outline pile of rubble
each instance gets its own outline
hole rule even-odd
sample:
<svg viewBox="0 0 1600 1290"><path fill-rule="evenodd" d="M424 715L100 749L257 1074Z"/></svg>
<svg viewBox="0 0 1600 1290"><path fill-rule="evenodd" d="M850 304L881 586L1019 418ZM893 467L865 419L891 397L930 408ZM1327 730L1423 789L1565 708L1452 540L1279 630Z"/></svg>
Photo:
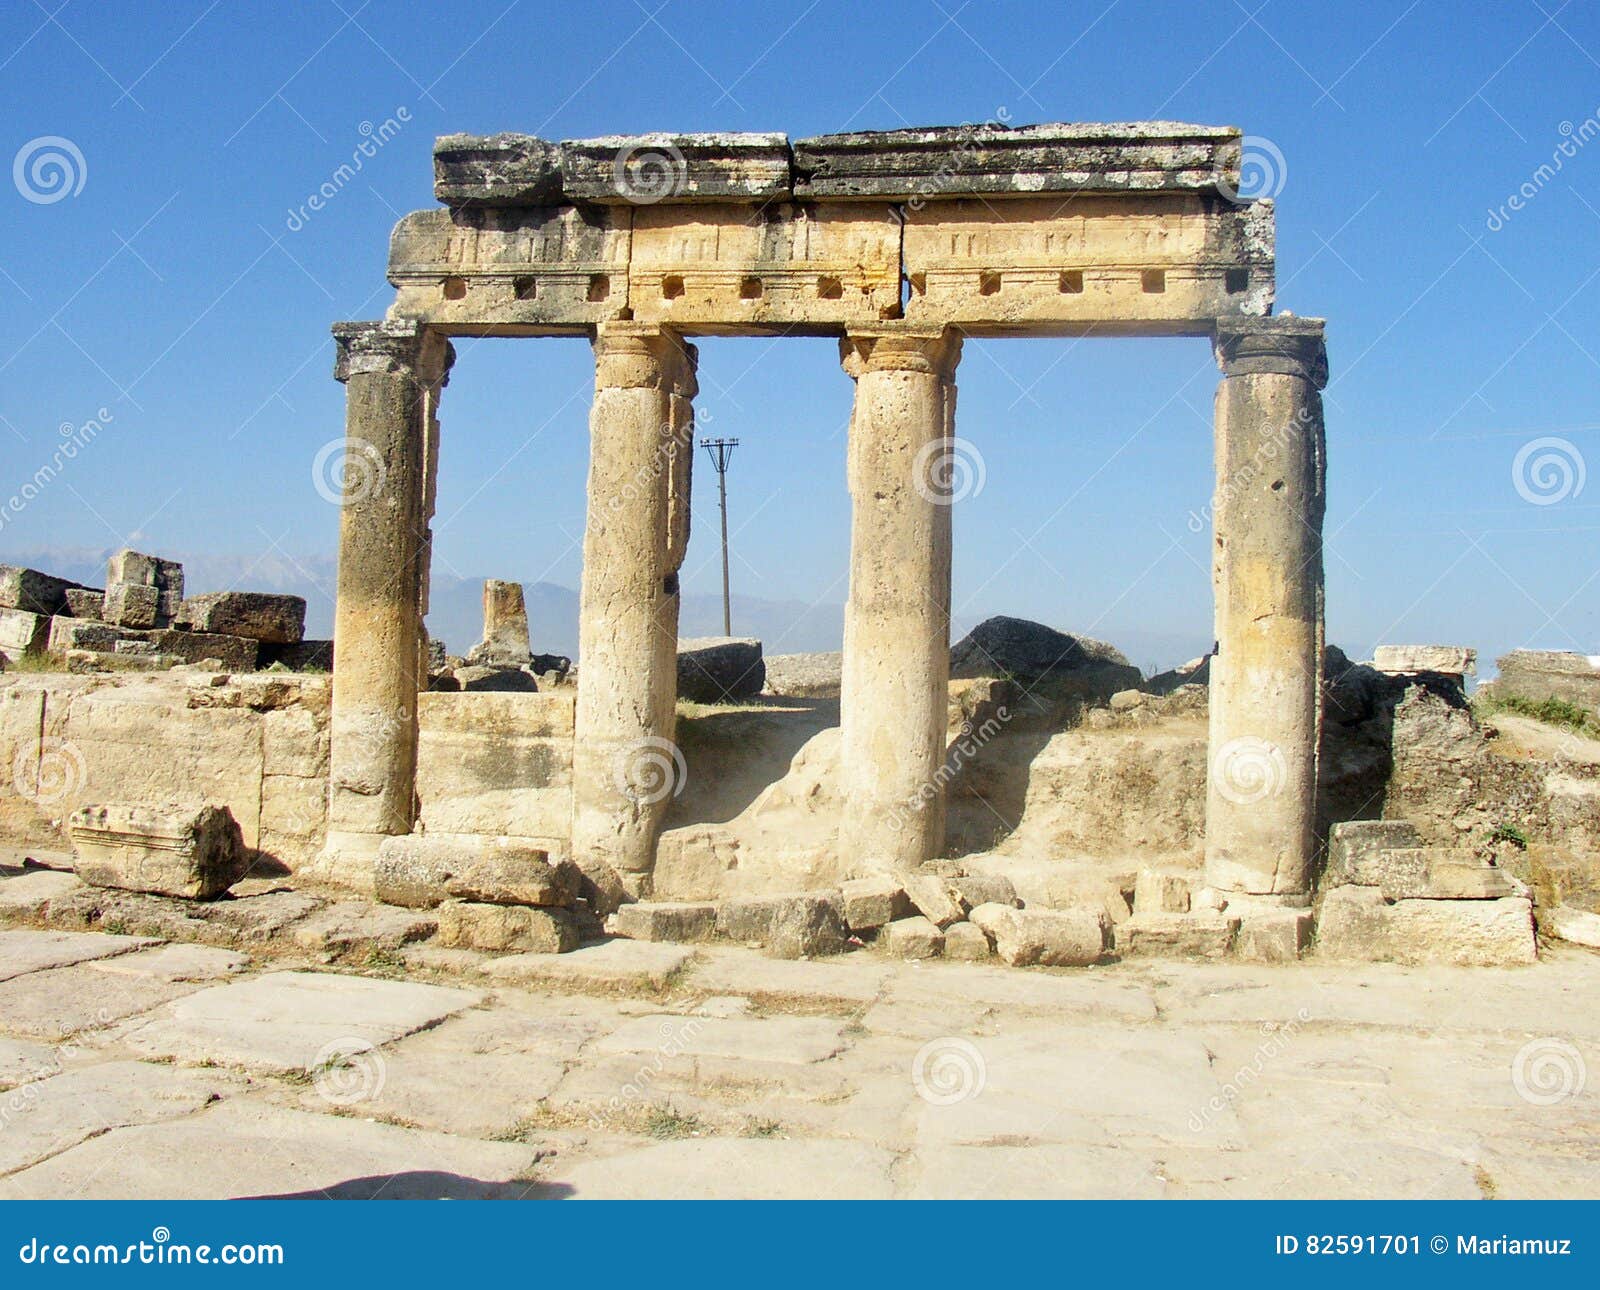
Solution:
<svg viewBox="0 0 1600 1290"><path fill-rule="evenodd" d="M484 636L464 657L448 656L443 641L429 639L428 689L440 692L482 691L501 692L536 692L542 687L551 689L566 679L571 669L571 660L563 656L532 653L524 590L520 583L492 579L484 581L483 594Z"/></svg>
<svg viewBox="0 0 1600 1290"><path fill-rule="evenodd" d="M109 558L105 588L93 588L32 569L0 564L0 662L53 657L69 671L153 671L184 665L206 666L218 671L241 672L276 666L295 671L332 669L332 641L304 639L306 601L298 596L225 590L186 597L181 563L123 548Z"/></svg>

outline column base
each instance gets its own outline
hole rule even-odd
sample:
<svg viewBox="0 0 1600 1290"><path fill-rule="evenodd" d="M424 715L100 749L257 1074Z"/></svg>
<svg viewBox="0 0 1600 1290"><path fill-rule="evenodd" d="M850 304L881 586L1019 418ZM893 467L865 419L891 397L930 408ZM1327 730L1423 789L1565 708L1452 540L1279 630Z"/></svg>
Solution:
<svg viewBox="0 0 1600 1290"><path fill-rule="evenodd" d="M370 897L375 897L375 868L378 849L389 834L341 832L329 832L322 850L315 859L298 871L302 875Z"/></svg>

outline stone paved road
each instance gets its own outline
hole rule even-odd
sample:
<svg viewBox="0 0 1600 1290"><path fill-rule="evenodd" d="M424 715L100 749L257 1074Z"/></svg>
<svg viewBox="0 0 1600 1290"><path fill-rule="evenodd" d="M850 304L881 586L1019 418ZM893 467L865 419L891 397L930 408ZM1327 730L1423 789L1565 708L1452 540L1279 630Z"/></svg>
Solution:
<svg viewBox="0 0 1600 1290"><path fill-rule="evenodd" d="M210 948L18 929L0 933L0 1197L448 1196L453 1197L1600 1197L1600 1025L1600 956L1565 948L1520 970L1220 966L1167 962L1063 973L947 963L903 964L865 954L815 963L773 961L745 950L614 943L563 956L492 960L419 949L380 973L357 976Z"/></svg>

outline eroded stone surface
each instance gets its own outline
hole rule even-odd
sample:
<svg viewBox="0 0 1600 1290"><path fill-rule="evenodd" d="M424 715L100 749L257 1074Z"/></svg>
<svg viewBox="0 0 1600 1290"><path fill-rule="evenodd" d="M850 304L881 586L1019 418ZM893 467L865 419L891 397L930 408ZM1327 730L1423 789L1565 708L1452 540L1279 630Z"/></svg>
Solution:
<svg viewBox="0 0 1600 1290"><path fill-rule="evenodd" d="M58 931L0 930L0 982L25 974L125 953L155 945L155 940L139 937Z"/></svg>

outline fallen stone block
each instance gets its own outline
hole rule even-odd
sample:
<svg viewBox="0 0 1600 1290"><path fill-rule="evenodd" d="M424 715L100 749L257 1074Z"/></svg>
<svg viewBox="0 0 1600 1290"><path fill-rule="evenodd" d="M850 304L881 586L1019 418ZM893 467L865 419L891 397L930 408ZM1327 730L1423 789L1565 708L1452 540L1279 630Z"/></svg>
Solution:
<svg viewBox="0 0 1600 1290"><path fill-rule="evenodd" d="M1285 909L1247 913L1240 916L1238 929L1234 944L1236 956L1247 961L1272 963L1294 961L1310 946L1315 926L1314 914L1308 909Z"/></svg>
<svg viewBox="0 0 1600 1290"><path fill-rule="evenodd" d="M913 910L900 882L886 876L870 876L841 883L841 907L845 925L853 931L873 930L893 921L908 916Z"/></svg>
<svg viewBox="0 0 1600 1290"><path fill-rule="evenodd" d="M40 657L48 650L51 618L25 610L0 607L0 658L11 661L27 657Z"/></svg>
<svg viewBox="0 0 1600 1290"><path fill-rule="evenodd" d="M66 609L65 592L69 589L77 588L81 585L34 569L0 563L0 607L18 609L48 617L62 612Z"/></svg>
<svg viewBox="0 0 1600 1290"><path fill-rule="evenodd" d="M436 933L439 922L431 915L362 900L338 902L316 911L289 929L289 938L300 948L329 955L395 952L409 944L426 939Z"/></svg>
<svg viewBox="0 0 1600 1290"><path fill-rule="evenodd" d="M1547 935L1572 943L1592 948L1600 948L1600 914L1580 910L1567 906L1558 906L1540 913L1539 929Z"/></svg>
<svg viewBox="0 0 1600 1290"><path fill-rule="evenodd" d="M761 693L766 679L761 640L751 638L713 638L683 639L678 642L677 665L678 698L686 701L709 704L724 703L755 697Z"/></svg>
<svg viewBox="0 0 1600 1290"><path fill-rule="evenodd" d="M140 633L100 621L57 616L49 620L48 651L54 654L65 654L72 649L112 652L118 640L144 639Z"/></svg>
<svg viewBox="0 0 1600 1290"><path fill-rule="evenodd" d="M969 921L963 921L951 925L944 929L944 957L948 959L970 961L981 961L991 957L992 949L987 935L977 926Z"/></svg>
<svg viewBox="0 0 1600 1290"><path fill-rule="evenodd" d="M1407 899L1390 903L1376 887L1339 886L1326 894L1317 924L1318 955L1350 961L1390 961L1405 964L1438 964L1500 966L1535 962L1537 957L1530 900L1516 896L1493 900L1449 900Z"/></svg>
<svg viewBox="0 0 1600 1290"><path fill-rule="evenodd" d="M186 663L196 664L210 662L219 665L219 670L233 672L254 671L258 666L260 646L255 640L232 635L171 629L159 629L149 634L150 638L162 653L172 655Z"/></svg>
<svg viewBox="0 0 1600 1290"><path fill-rule="evenodd" d="M920 873L906 876L903 880L906 895L917 911L941 928L966 918L967 911L959 894L952 885L952 881L929 874Z"/></svg>
<svg viewBox="0 0 1600 1290"><path fill-rule="evenodd" d="M94 621L103 619L104 589L69 587L64 594L65 603L64 612L66 616Z"/></svg>
<svg viewBox="0 0 1600 1290"><path fill-rule="evenodd" d="M971 911L970 920L991 939L1000 958L1010 965L1085 966L1101 961L1107 947L1108 920L1102 911L1065 911L1018 909L1002 905L983 905Z"/></svg>
<svg viewBox="0 0 1600 1290"><path fill-rule="evenodd" d="M107 804L82 807L69 818L69 831L76 858L75 870L81 880L93 885L193 899L211 899L220 895L246 874L250 861L239 826L227 807L156 807L126 804Z"/></svg>
<svg viewBox="0 0 1600 1290"><path fill-rule="evenodd" d="M919 960L942 956L945 946L945 936L938 926L924 916L918 915L891 922L881 929L880 942L890 954L898 958Z"/></svg>
<svg viewBox="0 0 1600 1290"><path fill-rule="evenodd" d="M122 582L110 582L107 587L104 596L102 615L104 621L127 628L148 629L156 626L159 593L155 587L140 583Z"/></svg>
<svg viewBox="0 0 1600 1290"><path fill-rule="evenodd" d="M1561 699L1593 710L1600 708L1600 656L1558 651L1516 650L1497 659L1498 674L1493 684L1493 694L1517 697L1536 702L1551 698Z"/></svg>
<svg viewBox="0 0 1600 1290"><path fill-rule="evenodd" d="M778 696L808 698L838 698L841 688L843 657L841 652L764 656L766 679L764 692Z"/></svg>
<svg viewBox="0 0 1600 1290"><path fill-rule="evenodd" d="M332 640L304 640L291 644L260 644L260 663L264 667L280 664L292 671L301 672L309 671L331 672L333 668L334 649Z"/></svg>
<svg viewBox="0 0 1600 1290"><path fill-rule="evenodd" d="M1382 851L1421 846L1421 839L1414 825L1404 820L1361 820L1335 823L1330 831L1324 887L1351 882L1351 876L1369 855Z"/></svg>
<svg viewBox="0 0 1600 1290"><path fill-rule="evenodd" d="M583 887L583 873L571 861L551 862L545 850L532 847L422 835L388 837L380 844L374 864L375 896L384 903L415 908L430 908L452 899L488 904L549 907L570 906Z"/></svg>
<svg viewBox="0 0 1600 1290"><path fill-rule="evenodd" d="M832 894L798 893L775 896L737 898L724 902L717 912L717 934L727 939L762 945L777 957L790 958L813 957L844 952L847 944L845 925L839 911L837 900Z"/></svg>
<svg viewBox="0 0 1600 1290"><path fill-rule="evenodd" d="M1150 869L1143 869L1138 874L1133 905L1136 916L1142 913L1188 913L1191 907L1192 891L1198 876L1187 873Z"/></svg>
<svg viewBox="0 0 1600 1290"><path fill-rule="evenodd" d="M1476 650L1470 647L1439 645L1383 645L1375 648L1372 667L1381 672L1400 675L1428 672L1456 676L1474 675L1476 671Z"/></svg>
<svg viewBox="0 0 1600 1290"><path fill-rule="evenodd" d="M712 903L668 902L640 902L622 905L614 914L611 929L616 935L643 941L681 943L708 941L713 938L716 930L717 907Z"/></svg>
<svg viewBox="0 0 1600 1290"><path fill-rule="evenodd" d="M454 677L460 690L476 692L518 692L531 693L539 691L537 681L531 673L516 667L481 665L471 665L454 668Z"/></svg>
<svg viewBox="0 0 1600 1290"><path fill-rule="evenodd" d="M1021 904L1012 881L1003 875L978 873L959 875L948 880L948 885L961 904L970 909L985 904L998 904L1016 906Z"/></svg>
<svg viewBox="0 0 1600 1290"><path fill-rule="evenodd" d="M1441 848L1407 847L1357 852L1347 860L1343 876L1347 884L1379 888L1390 901L1409 898L1432 899L1496 899L1509 896L1528 896L1527 888L1515 877L1482 861L1474 852Z"/></svg>
<svg viewBox="0 0 1600 1290"><path fill-rule="evenodd" d="M184 586L183 565L179 562L149 555L124 548L114 553L108 560L107 584L119 582L137 583L154 587L159 591L176 592L181 596Z"/></svg>
<svg viewBox="0 0 1600 1290"><path fill-rule="evenodd" d="M441 946L499 952L557 954L578 949L580 938L577 923L566 910L550 909L449 900L437 908L438 927L435 942Z"/></svg>
<svg viewBox="0 0 1600 1290"><path fill-rule="evenodd" d="M298 596L236 591L224 591L189 597L183 601L176 622L192 631L238 636L265 643L286 644L298 642L303 638L306 601Z"/></svg>
<svg viewBox="0 0 1600 1290"><path fill-rule="evenodd" d="M1196 914L1161 912L1143 913L1136 911L1134 916L1117 927L1115 934L1116 949L1122 957L1170 957L1216 959L1226 957L1232 950L1241 921L1238 917L1206 913Z"/></svg>
<svg viewBox="0 0 1600 1290"><path fill-rule="evenodd" d="M65 667L68 673L81 675L102 672L149 672L164 671L178 665L181 661L175 656L150 653L124 653L120 648L110 652L79 650L68 650L64 655Z"/></svg>

